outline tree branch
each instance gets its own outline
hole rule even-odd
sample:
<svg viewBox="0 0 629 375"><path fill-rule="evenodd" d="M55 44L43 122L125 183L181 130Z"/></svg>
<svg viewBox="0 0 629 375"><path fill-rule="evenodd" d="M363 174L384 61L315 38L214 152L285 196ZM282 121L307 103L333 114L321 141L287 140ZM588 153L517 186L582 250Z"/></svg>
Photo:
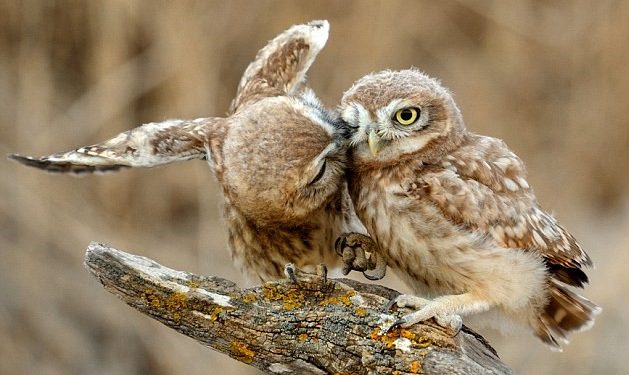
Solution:
<svg viewBox="0 0 629 375"><path fill-rule="evenodd" d="M132 307L203 344L268 373L289 374L512 374L511 370L499 360L495 352L484 339L465 327L456 336L431 322L416 325L409 329L397 328L388 333L384 332L401 313L384 311L385 304L398 293L385 287L343 279L329 280L322 276L297 272L298 283L288 280L267 283L252 289L240 289L232 282L221 278L200 276L167 268L147 258L126 253L98 243L90 243L84 261L88 269L107 289Z"/></svg>

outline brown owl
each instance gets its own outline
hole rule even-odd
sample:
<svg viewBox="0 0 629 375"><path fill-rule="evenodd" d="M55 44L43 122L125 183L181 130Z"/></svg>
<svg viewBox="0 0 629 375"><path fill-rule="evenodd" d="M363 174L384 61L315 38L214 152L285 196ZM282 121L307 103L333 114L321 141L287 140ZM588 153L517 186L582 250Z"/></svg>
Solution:
<svg viewBox="0 0 629 375"><path fill-rule="evenodd" d="M346 231L365 231L353 212L344 178L346 146L340 119L322 106L312 91L303 88L306 72L327 41L329 26L327 21L314 21L307 24L293 26L269 42L246 69L227 118L201 118L194 120L173 120L146 124L121 134L105 142L63 153L37 158L12 155L14 159L24 164L49 171L75 174L112 171L130 167L150 167L194 159L206 159L222 188L224 200L224 216L229 234L229 243L234 260L251 275L263 280L282 276L285 263L293 262L296 266L337 261L333 244L339 234Z"/></svg>
<svg viewBox="0 0 629 375"><path fill-rule="evenodd" d="M460 315L470 315L473 321L509 328L516 326L528 327L544 342L557 350L566 342L568 333L590 327L601 308L568 288L581 287L589 281L583 269L593 264L573 237L549 214L540 207L527 181L523 163L501 140L474 134L466 130L461 114L448 91L436 81L415 69L401 71L384 71L361 78L344 94L340 106L342 117L353 129L348 172L349 189L357 214L376 243L380 255L422 297L402 296L395 300L398 306L408 306L417 310L397 323L406 326L434 317L442 325L460 326Z"/></svg>

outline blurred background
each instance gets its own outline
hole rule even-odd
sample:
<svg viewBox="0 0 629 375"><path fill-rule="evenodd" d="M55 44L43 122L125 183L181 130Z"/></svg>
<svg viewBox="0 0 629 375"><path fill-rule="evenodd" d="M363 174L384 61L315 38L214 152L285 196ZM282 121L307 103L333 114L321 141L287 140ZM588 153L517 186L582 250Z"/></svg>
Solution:
<svg viewBox="0 0 629 375"><path fill-rule="evenodd" d="M629 348L629 277L625 269L629 255L629 1L308 1L156 1L150 0L60 1L0 0L0 153L47 154L97 142L140 124L170 118L193 118L225 114L243 69L265 42L294 23L327 18L332 25L329 42L310 71L310 84L328 106L334 106L353 81L371 71L416 66L439 78L454 92L470 130L501 138L528 164L529 179L540 201L578 238L597 264L585 294L605 308L592 330L576 335L563 353L553 353L530 336L503 337L482 329L505 361L521 374L626 374ZM241 283L243 279L230 262L217 204L220 193L204 162L191 162L163 168L81 178L45 174L0 158L0 374L257 374L254 370L214 352L136 312L102 289L82 266L86 245L94 239L152 258L172 268L226 277ZM388 285L405 290L393 277L385 279Z"/></svg>

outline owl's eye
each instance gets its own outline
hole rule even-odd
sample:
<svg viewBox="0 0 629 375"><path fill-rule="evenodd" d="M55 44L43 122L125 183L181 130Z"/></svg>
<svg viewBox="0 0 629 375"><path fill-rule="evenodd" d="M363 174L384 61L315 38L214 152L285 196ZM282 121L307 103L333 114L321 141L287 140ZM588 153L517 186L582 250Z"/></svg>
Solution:
<svg viewBox="0 0 629 375"><path fill-rule="evenodd" d="M412 124L416 122L419 117L420 112L420 108L409 107L411 108L406 108L398 110L395 114L394 120L401 125L407 126Z"/></svg>

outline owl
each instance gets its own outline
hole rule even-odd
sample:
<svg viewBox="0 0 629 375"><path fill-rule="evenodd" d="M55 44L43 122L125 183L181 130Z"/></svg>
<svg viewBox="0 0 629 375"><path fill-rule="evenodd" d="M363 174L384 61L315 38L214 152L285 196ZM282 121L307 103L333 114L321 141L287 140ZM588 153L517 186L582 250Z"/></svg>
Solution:
<svg viewBox="0 0 629 375"><path fill-rule="evenodd" d="M13 159L26 165L54 172L77 174L114 171L126 168L152 167L194 159L206 160L222 189L224 218L228 232L229 245L234 260L250 277L265 280L282 277L285 264L290 262L299 267L322 262L334 263L339 259L334 252L334 240L344 231L365 231L354 213L344 179L347 145L344 128L338 116L324 108L312 91L304 88L306 72L327 41L329 26L328 21L314 21L307 24L293 26L273 39L260 51L244 73L226 118L214 117L191 120L174 120L145 124L104 142L63 153L37 158L13 155Z"/></svg>
<svg viewBox="0 0 629 375"><path fill-rule="evenodd" d="M395 323L406 327L433 317L441 325L460 327L462 316L469 316L473 322L495 325L499 328L528 327L534 335L554 349L561 349L569 333L590 327L601 308L573 291L569 287L582 287L589 281L583 269L593 264L574 238L548 213L540 207L527 180L523 163L501 140L472 133L465 128L462 116L451 95L440 83L417 70L383 71L360 78L343 96L339 108L342 117L352 129L347 176L350 194L358 216L375 242L378 253L394 271L404 279L416 295L402 295L394 301L399 306L411 307L415 311Z"/></svg>

